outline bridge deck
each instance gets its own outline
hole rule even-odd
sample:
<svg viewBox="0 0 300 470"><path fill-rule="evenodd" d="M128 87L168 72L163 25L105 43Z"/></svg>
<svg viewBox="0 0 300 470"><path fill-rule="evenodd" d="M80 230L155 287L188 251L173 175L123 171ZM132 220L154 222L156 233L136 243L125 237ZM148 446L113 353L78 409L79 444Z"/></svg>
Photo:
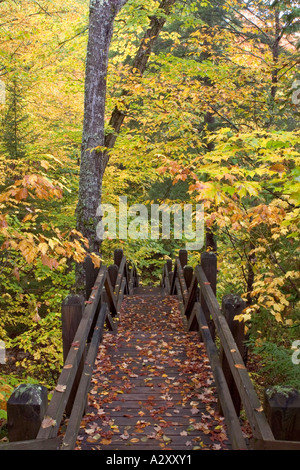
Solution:
<svg viewBox="0 0 300 470"><path fill-rule="evenodd" d="M213 377L203 344L199 342L197 333L185 331L177 298L173 296L165 296L162 290L154 289L139 289L131 296L126 296L123 301L117 333L105 333L96 361L89 396L87 413L82 421L75 449L132 450L168 450L229 449L229 445L223 418L216 411L217 400L214 386Z"/></svg>

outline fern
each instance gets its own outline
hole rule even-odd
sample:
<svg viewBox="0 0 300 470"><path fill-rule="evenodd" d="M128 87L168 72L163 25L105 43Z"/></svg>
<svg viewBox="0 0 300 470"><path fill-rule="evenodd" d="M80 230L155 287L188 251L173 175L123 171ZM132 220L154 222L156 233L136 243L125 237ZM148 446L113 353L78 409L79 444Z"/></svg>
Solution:
<svg viewBox="0 0 300 470"><path fill-rule="evenodd" d="M300 391L300 364L293 364L292 359L292 350L283 347L271 342L265 342L262 346L255 348L255 352L259 354L264 360L264 372L266 372L270 381L274 384L282 386L294 388Z"/></svg>

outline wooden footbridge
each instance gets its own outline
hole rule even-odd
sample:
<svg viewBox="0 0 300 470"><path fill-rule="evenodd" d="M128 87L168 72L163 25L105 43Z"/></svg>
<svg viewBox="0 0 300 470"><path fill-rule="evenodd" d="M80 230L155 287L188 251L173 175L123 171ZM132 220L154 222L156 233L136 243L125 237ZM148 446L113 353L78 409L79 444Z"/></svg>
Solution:
<svg viewBox="0 0 300 470"><path fill-rule="evenodd" d="M234 296L228 296L220 307L216 298L216 256L211 253L202 253L201 264L194 269L188 265L187 252L181 249L178 259L166 263L163 269L161 287L140 287L136 268L127 261L121 250L115 250L113 265L95 270L87 260L87 292L84 304L81 297L72 294L63 302L62 315L64 365L50 402L40 413L40 422L33 436L28 430L28 418L19 411L24 405L33 408L29 398L20 408L20 400L12 397L10 408L13 417L9 424L11 442L0 445L2 450L28 449L33 450L178 450L189 451L207 449L213 450L224 449L300 449L300 442L275 439L244 363L243 325L232 318L244 308L241 300ZM247 418L240 419L241 408ZM17 398L23 395L20 390Z"/></svg>

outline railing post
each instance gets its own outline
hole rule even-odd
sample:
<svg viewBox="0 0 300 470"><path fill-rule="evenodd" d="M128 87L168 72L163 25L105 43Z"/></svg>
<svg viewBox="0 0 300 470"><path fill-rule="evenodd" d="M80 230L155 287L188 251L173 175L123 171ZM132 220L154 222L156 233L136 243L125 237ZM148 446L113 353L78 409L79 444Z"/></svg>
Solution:
<svg viewBox="0 0 300 470"><path fill-rule="evenodd" d="M98 274L99 270L100 269L95 267L90 256L87 256L84 263L85 274L86 288L86 300L88 300L90 296Z"/></svg>
<svg viewBox="0 0 300 470"><path fill-rule="evenodd" d="M66 359L73 342L76 332L82 318L84 309L84 300L81 296L77 295L70 295L63 301L61 310L62 328L63 352L63 361L65 362ZM78 372L74 382L66 408L66 414L70 415L82 372L84 364L84 354L78 368Z"/></svg>
<svg viewBox="0 0 300 470"><path fill-rule="evenodd" d="M185 265L183 269L183 272L186 285L187 289L188 290L191 284L193 277L193 268L191 266Z"/></svg>
<svg viewBox="0 0 300 470"><path fill-rule="evenodd" d="M179 258L182 269L188 264L188 257L187 250L183 249L180 249L179 252Z"/></svg>
<svg viewBox="0 0 300 470"><path fill-rule="evenodd" d="M167 269L168 273L172 271L172 261L170 258L169 261L168 259L166 263L167 265Z"/></svg>
<svg viewBox="0 0 300 470"><path fill-rule="evenodd" d="M216 295L217 275L217 257L214 253L210 252L202 252L201 255L201 266L211 287L213 291L214 295ZM210 330L212 338L215 339L215 326L210 316L210 313L205 301L200 290L200 294L201 306L206 318L207 324Z"/></svg>
<svg viewBox="0 0 300 470"><path fill-rule="evenodd" d="M121 249L115 249L114 252L114 264L115 264L119 267L123 257L123 250Z"/></svg>
<svg viewBox="0 0 300 470"><path fill-rule="evenodd" d="M48 392L46 387L34 384L21 384L14 390L7 403L7 415L8 437L10 442L29 440L35 439L37 435L43 419L45 415L48 403Z"/></svg>
<svg viewBox="0 0 300 470"><path fill-rule="evenodd" d="M284 389L284 387L278 389L270 387L264 391L264 410L269 423L275 438L279 440L300 441L300 395L298 390L294 389Z"/></svg>
<svg viewBox="0 0 300 470"><path fill-rule="evenodd" d="M227 294L222 299L222 311L225 317L235 342L243 359L245 356L245 347L244 343L245 339L244 326L244 321L234 320L235 316L240 314L246 308L246 304L238 295L232 294ZM241 408L241 398L232 375L226 356L222 348L221 349L221 363L224 375L228 385L237 415L239 416ZM222 411L219 406L220 414Z"/></svg>
<svg viewBox="0 0 300 470"><path fill-rule="evenodd" d="M117 264L113 264L108 267L108 272L110 279L113 290L115 287L118 274L118 266Z"/></svg>

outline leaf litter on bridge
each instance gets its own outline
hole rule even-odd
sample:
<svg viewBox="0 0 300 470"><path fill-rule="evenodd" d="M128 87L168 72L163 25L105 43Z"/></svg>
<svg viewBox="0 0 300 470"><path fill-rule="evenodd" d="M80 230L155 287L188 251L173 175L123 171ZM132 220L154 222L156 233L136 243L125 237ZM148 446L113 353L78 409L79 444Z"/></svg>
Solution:
<svg viewBox="0 0 300 470"><path fill-rule="evenodd" d="M141 296L129 296L123 302L117 334L105 333L95 364L89 396L89 406L86 414L82 421L76 449L151 449L174 450L226 449L230 448L223 417L217 413L217 400L212 373L203 343L199 341L198 334L194 332L186 333L182 319L178 301L175 297Z"/></svg>

